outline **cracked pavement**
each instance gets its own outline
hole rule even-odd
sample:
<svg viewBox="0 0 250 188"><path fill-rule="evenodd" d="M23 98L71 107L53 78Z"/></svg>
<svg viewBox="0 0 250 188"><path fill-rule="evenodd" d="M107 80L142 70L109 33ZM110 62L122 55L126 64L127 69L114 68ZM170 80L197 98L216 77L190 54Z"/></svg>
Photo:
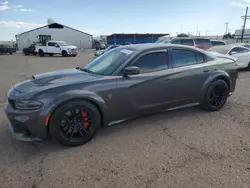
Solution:
<svg viewBox="0 0 250 188"><path fill-rule="evenodd" d="M85 187L108 188L112 187L147 188L155 187L162 188L250 188L250 72L241 71L237 82L236 91L229 99L227 104L220 112L207 112L195 107L172 111L159 113L146 117L135 119L116 125L102 129L98 133L89 143L83 146L70 148L62 146L51 139L41 143L25 143L12 139L8 130L8 122L3 109L4 98L9 88L15 83L35 74L53 70L80 66L92 59L93 51L87 50L74 58L48 57L27 57L20 54L0 56L0 80L1 84L0 97L1 102L0 117L0 187L6 188L13 187L28 188Z"/></svg>

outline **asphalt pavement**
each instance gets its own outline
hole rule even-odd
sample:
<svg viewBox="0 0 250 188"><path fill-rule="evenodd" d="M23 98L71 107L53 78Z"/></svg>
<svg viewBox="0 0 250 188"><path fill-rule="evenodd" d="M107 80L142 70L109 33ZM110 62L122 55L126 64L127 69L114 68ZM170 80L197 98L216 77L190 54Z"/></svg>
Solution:
<svg viewBox="0 0 250 188"><path fill-rule="evenodd" d="M159 113L150 116L144 117L101 129L98 133L88 144L77 147L65 147L50 139L42 143L27 143L14 140L11 136L8 129L8 122L3 109L4 99L7 92L15 83L38 73L81 66L93 59L93 51L87 50L75 57L43 57L25 56L21 54L7 55L0 55L0 100L1 104L0 115L0 188L52 188L63 187L104 188L149 188L153 187L162 188L250 188L250 72L240 71L235 93L229 99L227 104L220 112L207 112L195 107L172 111Z"/></svg>

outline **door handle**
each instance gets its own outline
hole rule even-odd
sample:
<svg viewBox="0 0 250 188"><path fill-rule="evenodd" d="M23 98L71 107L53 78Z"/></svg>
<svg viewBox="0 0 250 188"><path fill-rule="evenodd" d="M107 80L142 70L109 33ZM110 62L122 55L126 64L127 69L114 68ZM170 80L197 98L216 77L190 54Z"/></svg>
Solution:
<svg viewBox="0 0 250 188"><path fill-rule="evenodd" d="M203 70L204 73L209 72L209 70Z"/></svg>

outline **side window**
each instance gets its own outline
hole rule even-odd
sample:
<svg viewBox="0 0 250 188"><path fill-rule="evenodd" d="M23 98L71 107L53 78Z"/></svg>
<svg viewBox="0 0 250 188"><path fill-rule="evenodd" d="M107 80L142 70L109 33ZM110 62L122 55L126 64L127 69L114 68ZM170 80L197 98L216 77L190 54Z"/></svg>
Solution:
<svg viewBox="0 0 250 188"><path fill-rule="evenodd" d="M196 61L196 53L192 51L180 49L172 49L172 66L173 68L185 66L194 64L198 63Z"/></svg>
<svg viewBox="0 0 250 188"><path fill-rule="evenodd" d="M201 53L197 52L196 55L196 62L198 63L202 63L206 62L206 58L205 55L204 55Z"/></svg>
<svg viewBox="0 0 250 188"><path fill-rule="evenodd" d="M194 46L193 40L191 39L182 39L181 42L182 45Z"/></svg>
<svg viewBox="0 0 250 188"><path fill-rule="evenodd" d="M168 57L167 52L156 52L148 54L147 54L139 58L133 65L134 66L136 66L140 68L140 73L144 73L156 71L161 70L168 68Z"/></svg>
<svg viewBox="0 0 250 188"><path fill-rule="evenodd" d="M245 48L239 47L235 47L230 51L229 55L230 54L233 52L240 53L244 53L249 52L249 50Z"/></svg>
<svg viewBox="0 0 250 188"><path fill-rule="evenodd" d="M180 40L178 39L171 41L172 44L180 44Z"/></svg>
<svg viewBox="0 0 250 188"><path fill-rule="evenodd" d="M56 43L50 42L49 41L48 46L55 46Z"/></svg>

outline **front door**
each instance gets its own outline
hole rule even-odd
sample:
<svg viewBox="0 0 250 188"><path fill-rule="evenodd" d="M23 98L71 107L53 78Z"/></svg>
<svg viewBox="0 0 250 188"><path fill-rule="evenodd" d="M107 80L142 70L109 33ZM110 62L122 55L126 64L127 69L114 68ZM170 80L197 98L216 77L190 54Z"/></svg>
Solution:
<svg viewBox="0 0 250 188"><path fill-rule="evenodd" d="M171 107L171 103L173 98L172 85L171 79L173 75L173 70L169 69L168 62L168 56L167 49L163 51L158 51L147 53L142 55L129 65L127 66L136 66L140 68L140 74L136 75L132 75L127 77L122 76L118 78L117 83L118 90L123 97L121 98L124 99L118 103L126 119L126 117L136 116L145 113L149 113L153 111L159 110ZM120 117L120 119L124 118L124 117Z"/></svg>
<svg viewBox="0 0 250 188"><path fill-rule="evenodd" d="M47 51L49 53L57 54L61 53L60 47L57 43L53 42L48 42Z"/></svg>

